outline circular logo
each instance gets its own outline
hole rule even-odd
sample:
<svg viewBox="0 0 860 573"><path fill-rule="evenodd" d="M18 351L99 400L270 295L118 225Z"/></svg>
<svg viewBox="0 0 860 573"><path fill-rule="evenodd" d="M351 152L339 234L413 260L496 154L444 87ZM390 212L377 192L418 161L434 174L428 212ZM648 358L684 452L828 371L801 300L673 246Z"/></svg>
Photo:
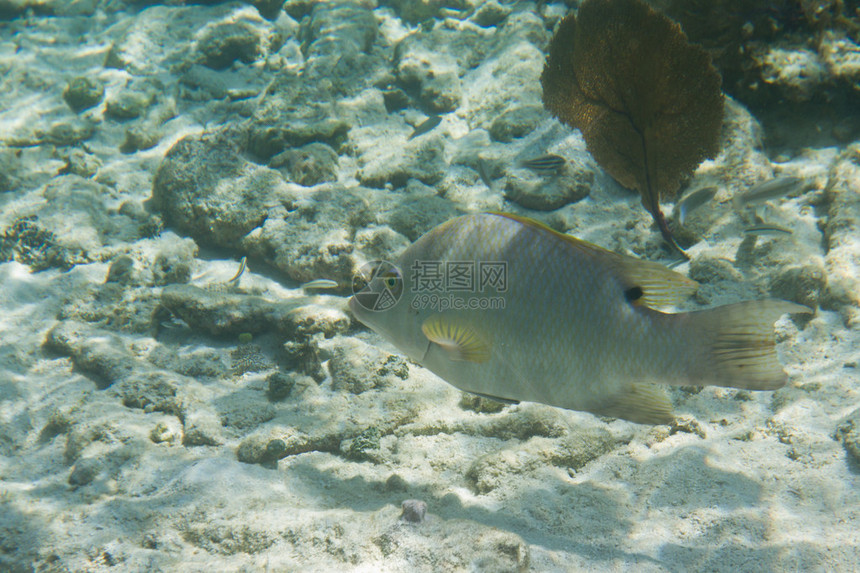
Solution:
<svg viewBox="0 0 860 573"><path fill-rule="evenodd" d="M399 300L403 293L403 278L399 268L390 262L377 260L364 264L354 276L352 282L353 297L357 304L366 310L375 311L383 311L392 308Z"/></svg>

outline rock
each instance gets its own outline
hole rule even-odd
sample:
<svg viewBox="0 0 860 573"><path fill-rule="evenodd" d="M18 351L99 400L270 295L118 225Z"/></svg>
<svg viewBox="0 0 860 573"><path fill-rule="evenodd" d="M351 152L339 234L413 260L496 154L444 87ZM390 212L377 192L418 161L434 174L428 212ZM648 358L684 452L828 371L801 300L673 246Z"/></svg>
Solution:
<svg viewBox="0 0 860 573"><path fill-rule="evenodd" d="M276 171L249 163L239 153L230 134L220 132L208 134L187 136L179 141L170 149L157 169L153 183L152 198L153 206L162 212L167 223L180 231L213 245L234 248L241 239L265 220L267 215L266 203L269 197L276 194L283 182Z"/></svg>
<svg viewBox="0 0 860 573"><path fill-rule="evenodd" d="M276 20L284 5L284 0L251 0L251 4L255 6L261 15L268 20Z"/></svg>
<svg viewBox="0 0 860 573"><path fill-rule="evenodd" d="M414 499L409 499L402 502L401 507L402 511L399 520L408 523L418 524L424 522L427 509L427 503L423 501Z"/></svg>
<svg viewBox="0 0 860 573"><path fill-rule="evenodd" d="M58 268L66 270L78 263L87 260L83 250L62 245L60 240L55 233L43 226L39 218L35 216L29 216L18 219L0 235L0 253L4 253L3 260L15 260L30 267L35 272L51 268Z"/></svg>
<svg viewBox="0 0 860 573"><path fill-rule="evenodd" d="M273 419L276 414L275 408L270 404L257 391L240 391L231 395L229 400L219 401L218 406L221 424L226 427L244 430L255 428Z"/></svg>
<svg viewBox="0 0 860 573"><path fill-rule="evenodd" d="M337 334L345 334L349 328L351 323L349 315L341 309L330 306L313 304L295 308L289 311L285 318L285 323L282 327L284 333L291 339L305 339L320 333L326 338L331 338Z"/></svg>
<svg viewBox="0 0 860 573"><path fill-rule="evenodd" d="M252 464L274 465L280 459L289 455L287 444L280 438L272 437L268 435L255 434L244 439L240 444L236 451L237 458L240 462Z"/></svg>
<svg viewBox="0 0 860 573"><path fill-rule="evenodd" d="M463 409L481 413L497 413L503 410L508 404L481 396L464 392L459 403Z"/></svg>
<svg viewBox="0 0 860 573"><path fill-rule="evenodd" d="M60 155L66 163L57 174L73 174L85 178L91 178L97 173L102 164L96 155L89 153L77 147L73 147L63 151ZM3 187L0 187L1 192Z"/></svg>
<svg viewBox="0 0 860 573"><path fill-rule="evenodd" d="M311 143L296 149L289 149L273 157L269 162L269 166L282 172L288 180L304 186L311 186L326 182L337 180L338 157L334 150L326 144L320 143Z"/></svg>
<svg viewBox="0 0 860 573"><path fill-rule="evenodd" d="M464 94L466 101L466 121L474 128L492 129L492 138L498 141L509 141L514 137L519 137L532 131L538 122L550 117L542 108L540 76L546 58L541 49L521 37L513 36L510 41L499 45L497 57L484 59L478 66L465 73L463 78ZM513 14L504 28L508 28Z"/></svg>
<svg viewBox="0 0 860 573"><path fill-rule="evenodd" d="M127 120L136 118L145 114L147 109L151 104L153 100L152 96L144 92L128 90L123 90L106 101L105 115L113 120Z"/></svg>
<svg viewBox="0 0 860 573"><path fill-rule="evenodd" d="M403 378L408 375L408 367L401 357L388 354L357 339L343 338L334 346L329 363L333 389L358 394L393 383L394 378Z"/></svg>
<svg viewBox="0 0 860 573"><path fill-rule="evenodd" d="M471 18L477 25L486 27L499 25L512 11L511 5L505 4L501 4L496 0L488 0L479 6Z"/></svg>
<svg viewBox="0 0 860 573"><path fill-rule="evenodd" d="M513 445L484 455L477 459L467 471L466 477L475 492L481 494L489 493L500 486L502 482L524 474L530 473L549 464L577 471L587 463L614 449L616 441L605 429L595 427L573 433L560 440L556 439L537 437L529 439L526 443Z"/></svg>
<svg viewBox="0 0 860 573"><path fill-rule="evenodd" d="M824 230L827 249L825 260L826 280L827 286L821 302L823 307L840 311L846 324L853 325L860 324L860 246L856 239L857 230L860 226L860 144L853 144L842 153L831 168L829 182L826 189L825 196L828 212Z"/></svg>
<svg viewBox="0 0 860 573"><path fill-rule="evenodd" d="M68 121L64 120L53 123L46 132L36 131L37 136L42 142L56 146L67 146L79 144L92 138L95 132L95 127L91 120L76 118Z"/></svg>
<svg viewBox="0 0 860 573"><path fill-rule="evenodd" d="M352 126L340 113L333 102L331 87L320 81L312 81L304 75L298 77L285 73L275 78L272 84L267 87L264 100L254 109L248 132L248 150L264 161L290 148L302 146L314 142L325 143L337 149ZM325 73L333 73L330 66ZM355 85L357 91L361 86Z"/></svg>
<svg viewBox="0 0 860 573"><path fill-rule="evenodd" d="M101 390L117 382L125 379L133 373L136 367L135 361L118 337L112 333L92 328L83 323L69 320L60 323L49 331L45 343L45 347L55 352L71 357L76 367L94 377L97 385Z"/></svg>
<svg viewBox="0 0 860 573"><path fill-rule="evenodd" d="M238 336L243 333L255 334L273 331L283 328L288 322L286 317L293 308L292 304L267 301L260 297L249 295L214 292L191 285L169 285L162 290L161 303L163 307L186 322L192 329L204 332L213 336Z"/></svg>
<svg viewBox="0 0 860 573"><path fill-rule="evenodd" d="M241 376L247 373L264 371L272 368L273 364L263 353L261 347L252 343L242 343L230 352L231 362L231 367L234 375Z"/></svg>
<svg viewBox="0 0 860 573"><path fill-rule="evenodd" d="M464 9L468 4L466 0L421 0L416 2L408 0L384 0L383 4L390 5L403 20L411 24L418 24L430 20L441 18L446 9Z"/></svg>
<svg viewBox="0 0 860 573"><path fill-rule="evenodd" d="M182 445L187 446L218 446L224 443L222 435L220 420L216 413L204 405L196 403L187 404L182 416L183 428L183 434Z"/></svg>
<svg viewBox="0 0 860 573"><path fill-rule="evenodd" d="M440 197L430 188L425 187L413 181L407 184L406 192L394 196L389 207L385 208L380 217L380 222L388 224L394 230L413 242L429 230L444 222L462 214L451 202Z"/></svg>
<svg viewBox="0 0 860 573"><path fill-rule="evenodd" d="M175 6L155 5L135 13L133 25L125 27L112 36L113 41L105 58L104 67L127 70L133 77L157 77L163 70L179 63L189 54L194 53L194 35L199 32L197 26L190 25L194 12L201 9L197 6L179 7ZM225 15L230 8L225 8Z"/></svg>
<svg viewBox="0 0 860 573"><path fill-rule="evenodd" d="M73 486L84 486L89 484L94 480L101 470L102 466L101 462L97 459L91 458L82 458L77 461L73 467L67 482Z"/></svg>
<svg viewBox="0 0 860 573"><path fill-rule="evenodd" d="M690 265L689 278L701 283L707 284L725 282L742 282L744 279L742 274L734 267L730 261L720 258L716 258L705 256L697 256L691 261Z"/></svg>
<svg viewBox="0 0 860 573"><path fill-rule="evenodd" d="M543 176L526 169L514 169L508 172L505 182L505 198L516 203L525 208L543 211L555 210L584 198L589 195L594 181L594 169L584 164L576 165L566 162L559 174L548 177Z"/></svg>
<svg viewBox="0 0 860 573"><path fill-rule="evenodd" d="M70 80L63 92L63 98L72 110L78 113L98 105L102 100L104 96L104 89L101 83L96 80L86 76L79 76Z"/></svg>
<svg viewBox="0 0 860 573"><path fill-rule="evenodd" d="M130 127L125 130L125 138L119 149L124 153L132 153L153 148L158 144L162 136L160 129L151 122L142 122L138 124Z"/></svg>
<svg viewBox="0 0 860 573"><path fill-rule="evenodd" d="M850 413L845 420L838 425L834 434L834 439L841 442L847 451L854 459L855 463L860 463L860 408Z"/></svg>
<svg viewBox="0 0 860 573"><path fill-rule="evenodd" d="M822 294L826 287L826 275L823 267L817 260L801 265L790 265L780 270L778 274L771 278L769 289L772 297L795 302L815 309L818 305Z"/></svg>
<svg viewBox="0 0 860 573"><path fill-rule="evenodd" d="M222 22L209 27L202 35L197 44L197 49L201 54L204 65L213 69L222 70L227 68L237 61L247 64L253 63L260 55L262 50L260 34L254 27L245 22Z"/></svg>
<svg viewBox="0 0 860 573"><path fill-rule="evenodd" d="M684 433L693 434L702 439L706 439L706 432L699 422L693 416L679 416L681 415L675 417L670 426L669 434L673 435L677 433Z"/></svg>
<svg viewBox="0 0 860 573"><path fill-rule="evenodd" d="M765 83L780 87L779 91L795 102L805 102L811 99L818 89L826 75L817 55L814 51L804 48L788 49L777 45L771 47L764 53L759 56L758 65Z"/></svg>
<svg viewBox="0 0 860 573"><path fill-rule="evenodd" d="M440 52L428 43L432 40L420 34L408 36L398 44L395 50L395 60L397 79L400 85L408 92L415 92L426 110L435 113L446 113L456 110L460 105L462 94L457 62L452 57Z"/></svg>
<svg viewBox="0 0 860 573"><path fill-rule="evenodd" d="M162 412L168 414L179 415L183 412L181 400L177 395L177 381L168 374L160 372L147 372L142 368L138 366L136 372L132 372L111 386L111 391L121 398L123 405L130 408L138 408L148 412Z"/></svg>
<svg viewBox="0 0 860 573"><path fill-rule="evenodd" d="M122 284L131 284L135 283L135 276L134 259L127 255L121 255L112 262L109 268L105 282L114 282Z"/></svg>
<svg viewBox="0 0 860 573"><path fill-rule="evenodd" d="M151 264L152 280L154 285L163 286L173 284L186 284L191 278L191 268L193 259L197 253L197 246L192 239L183 239L181 240L172 240L160 248ZM144 219L144 225L152 218L146 213Z"/></svg>
<svg viewBox="0 0 860 573"><path fill-rule="evenodd" d="M370 190L358 187L345 187L339 184L324 184L307 193L292 191L271 209L260 230L249 235L243 243L249 254L261 257L279 268L291 279L301 283L323 278L345 285L351 284L352 278L367 257L357 250L354 238L360 229L375 223L376 214L370 205L376 194ZM370 246L376 255L385 245L374 244ZM386 257L394 255L389 252Z"/></svg>
<svg viewBox="0 0 860 573"><path fill-rule="evenodd" d="M272 401L281 401L289 397L295 384L295 380L290 376L281 372L274 372L267 377L267 397Z"/></svg>
<svg viewBox="0 0 860 573"><path fill-rule="evenodd" d="M158 368L170 370L187 377L198 379L216 379L229 375L229 370L220 351L215 349L205 347L189 349L175 350L170 346L158 345L147 356L148 361Z"/></svg>
<svg viewBox="0 0 860 573"><path fill-rule="evenodd" d="M494 119L489 128L489 133L494 140L502 142L510 142L517 138L524 137L533 131L543 121L549 118L549 114L539 105L524 105L509 108Z"/></svg>
<svg viewBox="0 0 860 573"><path fill-rule="evenodd" d="M369 51L376 37L377 31L377 22L372 10L358 2L346 0L337 0L316 3L311 7L310 16L303 24L300 34L303 40L303 47L309 59L327 56L346 57L350 55Z"/></svg>
<svg viewBox="0 0 860 573"><path fill-rule="evenodd" d="M172 445L177 444L181 441L182 431L181 425L178 422L177 418L173 417L169 417L164 420L157 423L150 432L150 438L153 443L162 444L168 444Z"/></svg>
<svg viewBox="0 0 860 573"><path fill-rule="evenodd" d="M355 149L360 168L356 176L363 185L378 188L390 185L396 188L405 186L409 179L416 179L425 184L431 186L441 181L447 170L444 145L440 137L430 134L426 136L407 141L407 134L389 122L365 127L353 128L349 134L350 145ZM401 143L391 144L396 141Z"/></svg>
<svg viewBox="0 0 860 573"><path fill-rule="evenodd" d="M341 444L340 449L348 459L359 461L379 461L378 452L380 448L380 432L377 427L372 426L363 430L357 435Z"/></svg>

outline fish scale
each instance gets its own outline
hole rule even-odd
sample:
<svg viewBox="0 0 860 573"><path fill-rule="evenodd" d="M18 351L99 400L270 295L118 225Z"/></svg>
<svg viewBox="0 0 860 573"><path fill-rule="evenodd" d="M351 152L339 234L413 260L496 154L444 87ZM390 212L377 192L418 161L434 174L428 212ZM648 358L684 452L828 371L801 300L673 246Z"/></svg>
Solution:
<svg viewBox="0 0 860 573"><path fill-rule="evenodd" d="M786 381L774 352L772 323L785 312L807 312L806 307L782 301L756 301L690 313L665 314L652 307L693 293L696 283L659 265L618 254L556 232L532 220L508 214L474 214L454 219L428 232L402 254L396 264L404 270L403 297L389 310L372 312L351 299L350 306L358 319L390 340L407 355L459 389L507 401L531 401L645 422L664 422L671 418L671 405L664 391L651 383L703 385L710 384L755 389L773 389ZM457 297L464 305L458 309L415 303L422 295L409 273L416 261L453 262L504 262L507 266L507 290L488 289L483 292L445 292L443 297ZM503 302L503 308L473 309L481 298Z"/></svg>

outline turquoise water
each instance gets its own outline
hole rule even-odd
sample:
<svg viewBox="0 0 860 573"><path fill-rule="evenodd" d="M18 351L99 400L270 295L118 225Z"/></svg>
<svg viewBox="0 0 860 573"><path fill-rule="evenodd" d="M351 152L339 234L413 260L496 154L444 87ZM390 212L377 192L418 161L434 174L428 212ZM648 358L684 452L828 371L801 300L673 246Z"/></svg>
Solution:
<svg viewBox="0 0 860 573"><path fill-rule="evenodd" d="M596 18L579 30L579 54L563 57L555 107L547 104L545 64L564 16L582 9L577 2L310 0L187 3L108 0L0 0L0 569L11 571L307 571L850 570L860 567L854 523L858 516L858 413L860 153L857 90L860 62L857 4L653 2L655 13L632 2L590 0ZM814 316L781 317L772 330L785 386L766 391L696 385L665 388L675 421L649 426L530 402L512 404L461 392L401 352L404 343L369 329L349 310L349 298L376 277L384 282L373 305L397 304L414 274L390 265L423 234L459 215L487 211L512 213L612 251L665 265L698 283L695 294L671 302L681 312L771 297L814 308ZM450 307L480 267L431 260L420 270L424 286ZM697 70L664 68L666 46L695 45ZM460 357L481 359L481 338L459 330ZM535 332L558 317L550 299L521 332ZM646 293L636 284L619 294L619 304L635 306ZM501 297L489 312L505 312L498 275L483 276ZM603 6L615 11L608 24L597 19ZM611 28L633 14L632 29ZM554 262L534 260L535 274ZM699 76L710 58L711 81Z"/></svg>

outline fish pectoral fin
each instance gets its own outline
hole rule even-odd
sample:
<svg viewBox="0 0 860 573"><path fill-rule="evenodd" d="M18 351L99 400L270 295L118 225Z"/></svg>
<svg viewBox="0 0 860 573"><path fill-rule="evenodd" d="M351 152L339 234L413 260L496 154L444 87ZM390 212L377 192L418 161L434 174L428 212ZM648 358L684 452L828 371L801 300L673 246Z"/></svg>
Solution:
<svg viewBox="0 0 860 573"><path fill-rule="evenodd" d="M455 317L436 314L426 319L422 325L422 331L429 340L443 349L451 360L481 363L488 361L490 357L490 346L485 337L480 334L474 327L466 322Z"/></svg>
<svg viewBox="0 0 860 573"><path fill-rule="evenodd" d="M638 259L624 255L616 255L618 268L631 288L625 293L631 302L653 308L679 304L694 293L699 286L697 282L658 263ZM632 298L628 293L636 293L636 297Z"/></svg>
<svg viewBox="0 0 860 573"><path fill-rule="evenodd" d="M663 387L648 383L633 383L625 390L611 397L604 406L591 411L596 414L620 418L637 423L648 424L668 424L674 419L673 408L666 391Z"/></svg>

